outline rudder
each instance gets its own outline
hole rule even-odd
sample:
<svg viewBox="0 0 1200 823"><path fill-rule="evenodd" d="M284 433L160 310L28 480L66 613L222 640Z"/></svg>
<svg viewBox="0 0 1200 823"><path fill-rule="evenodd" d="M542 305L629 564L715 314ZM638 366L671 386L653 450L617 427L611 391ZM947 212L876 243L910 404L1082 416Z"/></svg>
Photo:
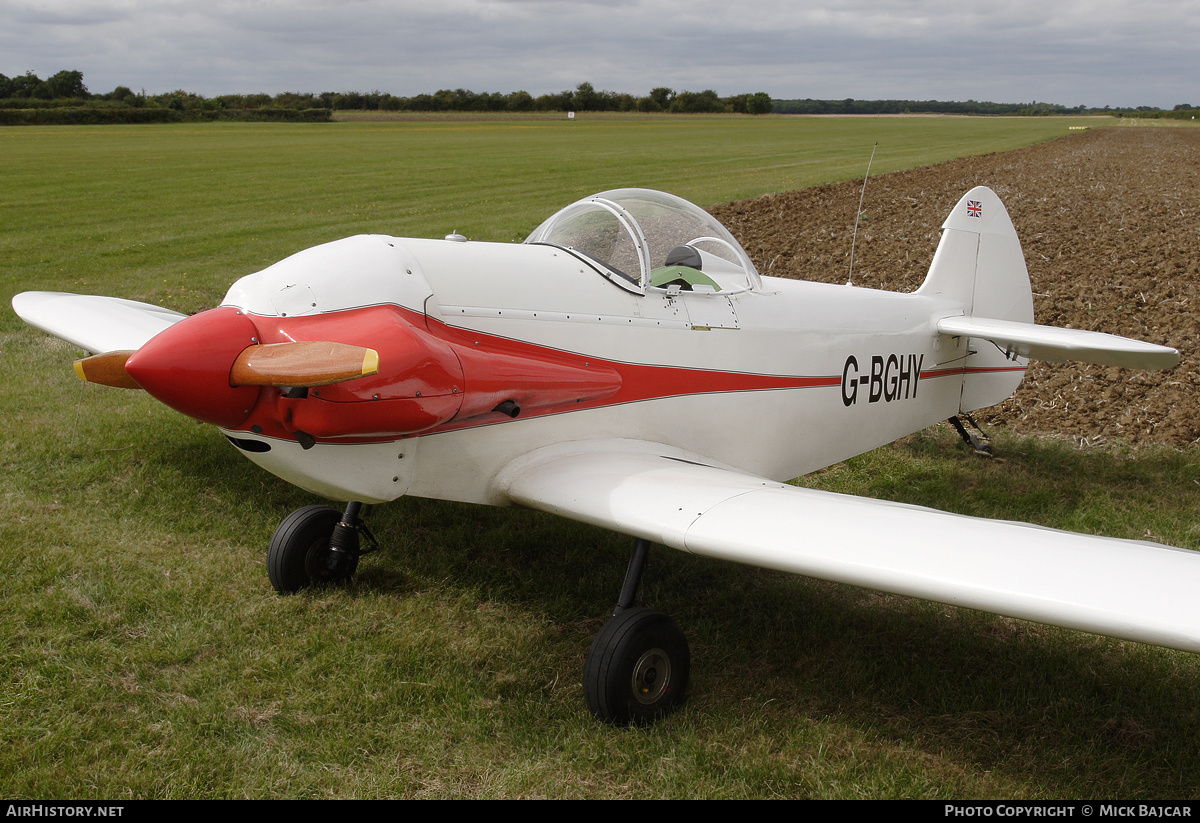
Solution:
<svg viewBox="0 0 1200 823"><path fill-rule="evenodd" d="M962 304L965 316L1026 323L1033 323L1032 293L1023 252L1012 221L998 196L990 188L979 186L964 195L943 224L943 234L926 279L916 293L946 298ZM963 384L959 411L967 412L999 403L1014 392L1024 375L1027 359L1010 357L988 341L968 339L968 355L963 362Z"/></svg>

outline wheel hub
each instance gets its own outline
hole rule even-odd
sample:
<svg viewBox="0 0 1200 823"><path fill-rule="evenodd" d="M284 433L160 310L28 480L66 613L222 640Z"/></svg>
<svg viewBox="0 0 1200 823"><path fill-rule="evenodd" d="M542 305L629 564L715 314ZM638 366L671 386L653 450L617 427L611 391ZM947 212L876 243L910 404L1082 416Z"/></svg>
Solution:
<svg viewBox="0 0 1200 823"><path fill-rule="evenodd" d="M669 656L660 648L653 648L643 653L638 659L633 669L631 681L633 693L638 702L646 706L654 705L666 693L671 681L671 664Z"/></svg>

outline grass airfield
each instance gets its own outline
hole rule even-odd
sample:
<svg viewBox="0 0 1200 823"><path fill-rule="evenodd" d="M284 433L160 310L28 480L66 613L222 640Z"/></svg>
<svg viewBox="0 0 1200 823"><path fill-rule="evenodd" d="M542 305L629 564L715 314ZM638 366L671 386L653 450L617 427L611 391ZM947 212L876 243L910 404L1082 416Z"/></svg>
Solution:
<svg viewBox="0 0 1200 823"><path fill-rule="evenodd" d="M370 521L386 551L366 558L352 587L279 599L266 581L265 552L273 529L290 510L317 500L245 462L217 433L138 394L82 384L69 368L75 349L26 327L8 310L0 321L3 361L0 550L13 576L3 593L0 711L0 793L16 798L431 797L850 797L1173 798L1200 794L1197 657L658 550L653 556L641 600L671 614L689 636L694 659L690 698L675 716L649 730L610 729L591 720L578 682L587 646L615 601L628 557L628 539L540 514L405 499L377 508ZM15 292L37 289L109 294L194 312L217 304L231 281L308 246L361 232L517 241L557 208L593 191L623 186L663 188L704 205L860 176L878 140L872 174L1063 136L1076 119L645 117L550 119L0 129L0 282L6 307ZM1001 438L1002 461L977 461L938 427L803 480L809 485L968 512L1200 548L1194 521L1200 489L1200 462L1191 451L1074 450L1067 442Z"/></svg>

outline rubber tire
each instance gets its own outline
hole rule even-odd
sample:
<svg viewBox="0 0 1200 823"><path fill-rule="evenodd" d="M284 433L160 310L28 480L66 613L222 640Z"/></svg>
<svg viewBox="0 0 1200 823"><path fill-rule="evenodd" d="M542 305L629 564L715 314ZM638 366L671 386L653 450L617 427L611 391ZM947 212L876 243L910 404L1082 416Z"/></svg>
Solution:
<svg viewBox="0 0 1200 823"><path fill-rule="evenodd" d="M331 554L330 541L334 528L342 516L340 510L324 505L310 505L292 512L281 523L275 532L269 545L267 561L268 576L273 587L279 594L290 594L316 585L335 585L347 582L357 570L358 556L348 556L337 569L330 569L327 562Z"/></svg>
<svg viewBox="0 0 1200 823"><path fill-rule="evenodd" d="M589 647L584 670L583 685L588 707L598 719L616 725L648 725L668 715L683 700L690 673L690 650L685 636L669 616L646 608L629 608L608 620ZM639 684L633 682L640 668Z"/></svg>

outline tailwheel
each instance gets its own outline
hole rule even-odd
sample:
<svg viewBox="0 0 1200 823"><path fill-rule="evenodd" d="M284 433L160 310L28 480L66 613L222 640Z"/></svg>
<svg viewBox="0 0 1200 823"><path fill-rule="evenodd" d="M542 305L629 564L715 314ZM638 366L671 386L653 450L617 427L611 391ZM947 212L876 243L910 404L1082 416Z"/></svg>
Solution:
<svg viewBox="0 0 1200 823"><path fill-rule="evenodd" d="M685 636L668 615L645 608L626 608L608 620L590 646L585 663L583 683L588 706L597 718L615 725L647 725L669 714L683 698L690 674L690 652Z"/></svg>
<svg viewBox="0 0 1200 823"><path fill-rule="evenodd" d="M358 540L355 522L347 523L343 513L329 506L313 505L296 510L284 519L273 535L268 551L267 565L270 582L279 594L289 594L311 586L335 585L347 582L356 571L359 557Z"/></svg>

